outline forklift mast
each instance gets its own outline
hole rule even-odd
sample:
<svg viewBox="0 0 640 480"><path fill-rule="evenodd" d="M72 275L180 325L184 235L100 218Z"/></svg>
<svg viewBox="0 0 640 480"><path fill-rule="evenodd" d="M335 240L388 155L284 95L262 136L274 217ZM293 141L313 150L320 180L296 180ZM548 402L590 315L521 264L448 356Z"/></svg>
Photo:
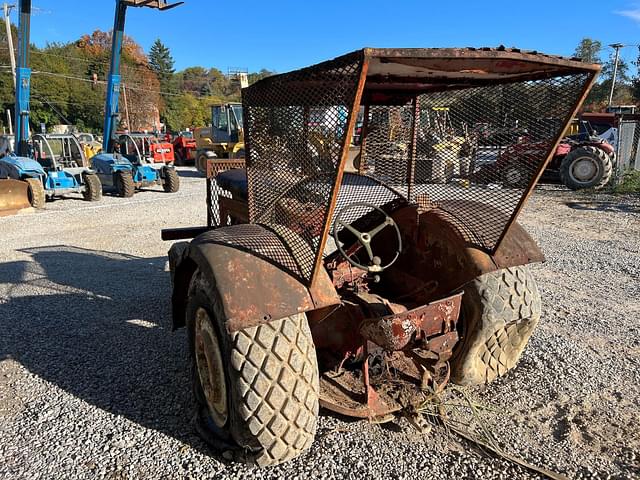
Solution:
<svg viewBox="0 0 640 480"><path fill-rule="evenodd" d="M113 32L112 37L112 46L110 68L106 97L103 142L103 150L107 153L113 153L118 120L120 88L121 84L121 61L124 38L124 31L127 7L146 7L158 9L163 11L181 5L183 2L168 4L166 0L116 0L116 7Z"/></svg>
<svg viewBox="0 0 640 480"><path fill-rule="evenodd" d="M28 142L29 132L30 98L31 68L29 68L30 60L30 30L31 0L19 0L18 54L18 58L16 70L15 113L15 148L17 156L27 157L29 152Z"/></svg>

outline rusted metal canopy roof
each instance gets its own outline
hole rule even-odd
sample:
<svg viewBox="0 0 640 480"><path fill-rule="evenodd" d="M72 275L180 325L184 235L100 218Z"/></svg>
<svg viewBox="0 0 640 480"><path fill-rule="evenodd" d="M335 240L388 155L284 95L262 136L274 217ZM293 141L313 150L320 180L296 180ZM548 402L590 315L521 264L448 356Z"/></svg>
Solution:
<svg viewBox="0 0 640 480"><path fill-rule="evenodd" d="M250 86L249 90L265 92L274 87L288 91L287 101L296 104L297 99L304 98L307 90L321 84L325 85L344 82L347 72L339 66L349 62L361 62L367 66L362 104L375 103L402 104L415 95L432 92L545 79L583 73L591 75L600 71L600 65L583 63L578 58L567 58L500 46L496 48L406 48L402 49L364 48L318 64L290 72L268 77ZM338 104L340 99L334 99Z"/></svg>
<svg viewBox="0 0 640 480"><path fill-rule="evenodd" d="M452 48L364 49L365 56L369 58L369 69L368 76L383 75L428 79L433 76L453 78L502 78L546 72L554 76L570 71L574 73L578 70L599 71L600 65L583 63L577 58L568 58L543 54L535 51L524 51L499 47L497 48Z"/></svg>
<svg viewBox="0 0 640 480"><path fill-rule="evenodd" d="M598 72L601 66L594 64L586 64L575 58L567 58L542 54L538 52L499 47L497 48L422 48L400 49L363 49L364 56L368 59L367 81L364 90L410 90L421 91L460 87L543 79L582 72Z"/></svg>

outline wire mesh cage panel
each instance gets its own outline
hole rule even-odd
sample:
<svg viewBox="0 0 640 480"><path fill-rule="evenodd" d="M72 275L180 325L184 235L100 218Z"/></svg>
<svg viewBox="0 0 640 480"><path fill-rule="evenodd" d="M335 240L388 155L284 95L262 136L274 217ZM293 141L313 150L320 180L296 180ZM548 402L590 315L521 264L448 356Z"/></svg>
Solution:
<svg viewBox="0 0 640 480"><path fill-rule="evenodd" d="M494 252L518 213L541 170L600 68L595 65L584 65L577 61L501 47L497 49L363 49L314 66L264 79L243 90L246 163L245 191L234 192L210 174L209 187L210 223L225 223L223 204L246 200L245 213L251 224L260 224L281 240L283 248L260 244L260 235L254 231L252 249L310 284L324 257L336 249L329 234L333 233L338 244L350 242L345 224L368 229L382 223L386 215L411 202L425 209L439 208L466 233L468 242L488 252ZM222 216L214 209L216 195Z"/></svg>
<svg viewBox="0 0 640 480"><path fill-rule="evenodd" d="M218 228L207 232L199 236L195 243L216 243L224 245L231 245L242 250L251 252L255 255L268 261L277 262L280 268L297 277L301 277L302 273L292 251L282 236L282 227L276 227L272 229L266 229L261 226L250 224L235 225L231 228Z"/></svg>
<svg viewBox="0 0 640 480"><path fill-rule="evenodd" d="M373 105L368 108L366 114L366 129L358 172L365 175L373 175L382 182L395 186L397 190L408 197L408 180L407 175L412 154L413 141L414 108L412 104L400 106L385 106Z"/></svg>
<svg viewBox="0 0 640 480"><path fill-rule="evenodd" d="M235 193L239 200L246 200L243 189L234 189L232 183L223 181L218 175L234 169L236 183L246 181L244 169L245 165L245 159L209 159L207 162L207 204L208 208L207 215L207 226L213 227L229 225L231 221L229 217L222 218L220 210L221 202L225 199L229 199L233 198Z"/></svg>
<svg viewBox="0 0 640 480"><path fill-rule="evenodd" d="M287 74L268 78L243 91L243 104L245 117L249 215L252 223L261 223L279 232L296 259L303 280L310 282L316 260L319 256L320 240L330 209L331 200L339 173L339 167L346 139L348 122L354 106L362 65L362 53L357 52L325 63Z"/></svg>
<svg viewBox="0 0 640 480"><path fill-rule="evenodd" d="M418 95L406 106L371 106L365 120L365 130L370 136L365 138L360 172L373 177L406 194L409 201L417 203L424 208L439 208L446 211L469 231L469 240L476 246L488 251L493 250L518 205L562 132L582 94L589 75L584 72L547 79L443 91Z"/></svg>

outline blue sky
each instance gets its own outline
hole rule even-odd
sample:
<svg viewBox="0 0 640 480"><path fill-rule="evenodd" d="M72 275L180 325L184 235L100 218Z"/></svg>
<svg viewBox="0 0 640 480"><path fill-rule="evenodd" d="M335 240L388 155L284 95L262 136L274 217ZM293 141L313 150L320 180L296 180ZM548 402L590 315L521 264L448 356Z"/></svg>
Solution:
<svg viewBox="0 0 640 480"><path fill-rule="evenodd" d="M224 71L229 67L246 67L252 71L265 68L282 72L318 62L366 46L374 47L511 46L570 56L581 38L589 36L607 44L618 42L629 44L640 44L640 0L535 0L531 1L477 0L437 1L421 0L357 0L289 1L274 2L247 0L243 2L207 0L186 0L184 5L166 12L129 8L126 33L134 37L147 50L158 36L171 49L178 69L194 65L219 68ZM113 23L115 0L32 0L36 11L32 19L32 41L41 47L49 42L68 42L96 29L109 30ZM624 59L635 60L638 48L630 47L623 50Z"/></svg>

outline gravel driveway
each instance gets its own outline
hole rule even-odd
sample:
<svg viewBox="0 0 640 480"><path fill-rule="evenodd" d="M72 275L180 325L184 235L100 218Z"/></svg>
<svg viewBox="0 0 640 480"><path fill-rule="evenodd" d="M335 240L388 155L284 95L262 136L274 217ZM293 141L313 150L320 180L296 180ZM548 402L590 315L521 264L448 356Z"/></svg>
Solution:
<svg viewBox="0 0 640 480"><path fill-rule="evenodd" d="M317 439L309 453L285 465L263 470L221 462L195 435L191 420L192 400L188 376L185 331L170 332L170 283L165 254L169 247L158 235L163 227L205 224L205 182L189 169L181 169L182 189L174 195L149 190L127 200L106 196L103 202L92 205L75 198L49 203L45 211L0 218L0 478L115 478L303 478L540 478L437 427L429 435L419 435L404 419L384 426L350 421L322 412ZM547 264L533 266L543 297L544 317L518 367L495 385L470 391L473 398L496 409L485 420L507 452L574 478L640 478L640 203L639 199L575 194L545 186L534 197L521 220L547 253Z"/></svg>

